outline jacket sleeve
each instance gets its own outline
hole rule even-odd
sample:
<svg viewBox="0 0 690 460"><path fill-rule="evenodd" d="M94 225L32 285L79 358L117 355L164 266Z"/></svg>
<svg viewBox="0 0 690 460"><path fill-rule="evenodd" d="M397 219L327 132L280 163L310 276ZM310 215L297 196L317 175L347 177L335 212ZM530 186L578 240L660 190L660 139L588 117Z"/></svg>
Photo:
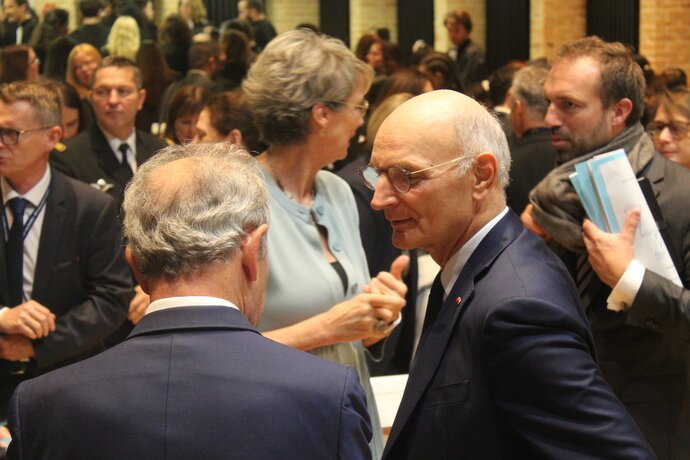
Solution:
<svg viewBox="0 0 690 460"><path fill-rule="evenodd" d="M21 425L19 407L19 402L21 391L21 385L13 394L9 402L8 427L11 433L12 439L8 447L6 458L9 460L20 460L25 457L23 450Z"/></svg>
<svg viewBox="0 0 690 460"><path fill-rule="evenodd" d="M686 340L690 338L690 290L674 284L669 280L649 270L646 270L639 290L628 312L628 321L637 325L644 326L663 333L678 334Z"/></svg>
<svg viewBox="0 0 690 460"><path fill-rule="evenodd" d="M83 293L82 298L65 313L57 317L56 330L43 339L33 341L36 362L39 370L51 367L65 360L78 357L90 351L118 328L126 318L129 302L133 294L132 277L124 259L115 203L108 199L92 220L78 220L77 225L86 226L82 235L89 239L82 247L78 256L79 272L79 282ZM70 289L69 285L59 288Z"/></svg>
<svg viewBox="0 0 690 460"><path fill-rule="evenodd" d="M372 437L372 429L366 406L366 398L356 371L348 367L343 393L340 415L340 429L338 451L338 459L371 459L371 453L369 442Z"/></svg>
<svg viewBox="0 0 690 460"><path fill-rule="evenodd" d="M593 355L593 344L585 319L573 311L543 300L531 298L519 298L497 306L488 314L483 327L485 356L491 390L497 409L518 436L543 458L629 458L650 459L655 457L640 431L599 371Z"/></svg>

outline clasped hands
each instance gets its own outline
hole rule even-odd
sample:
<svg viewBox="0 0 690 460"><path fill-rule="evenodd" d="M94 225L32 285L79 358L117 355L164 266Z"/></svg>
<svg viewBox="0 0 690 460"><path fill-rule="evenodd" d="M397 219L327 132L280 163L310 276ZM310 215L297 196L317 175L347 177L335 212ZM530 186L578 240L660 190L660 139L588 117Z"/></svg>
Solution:
<svg viewBox="0 0 690 460"><path fill-rule="evenodd" d="M381 272L365 286L362 293L349 300L339 303L326 312L327 329L333 336L333 342L343 342L361 340L365 346L372 345L389 335L394 328L393 324L399 316L401 310L405 305L405 296L408 288L402 280L403 274L409 263L409 256L399 256L392 264L389 272Z"/></svg>
<svg viewBox="0 0 690 460"><path fill-rule="evenodd" d="M48 308L33 300L31 300L10 308L0 315L0 333L4 334L0 338L0 358L12 361L27 359L33 357L34 352L31 340L38 339L45 337L55 330L55 316Z"/></svg>

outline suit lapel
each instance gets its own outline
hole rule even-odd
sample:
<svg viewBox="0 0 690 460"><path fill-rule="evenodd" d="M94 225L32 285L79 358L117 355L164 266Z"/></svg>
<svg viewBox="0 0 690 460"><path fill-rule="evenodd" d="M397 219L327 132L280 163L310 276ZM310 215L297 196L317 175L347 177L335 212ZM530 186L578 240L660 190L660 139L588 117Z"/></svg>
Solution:
<svg viewBox="0 0 690 460"><path fill-rule="evenodd" d="M99 167L105 174L108 178L115 182L123 189L131 177L131 172L129 176L126 171L118 161L112 149L105 136L96 123L90 129L91 145L93 157L97 159Z"/></svg>
<svg viewBox="0 0 690 460"><path fill-rule="evenodd" d="M9 305L9 289L7 275L5 255L5 247L6 243L3 234L2 239L0 246L0 305ZM0 190L0 211L4 213L5 211L4 206L2 206L3 200L2 194ZM0 220L4 217L0 216Z"/></svg>
<svg viewBox="0 0 690 460"><path fill-rule="evenodd" d="M64 179L52 168L51 177L39 245L32 292L32 298L43 298L49 284L50 274L55 263L55 258L61 246L68 222L66 218L68 210L66 205Z"/></svg>
<svg viewBox="0 0 690 460"><path fill-rule="evenodd" d="M483 239L464 267L442 307L434 323L422 336L416 353L408 382L388 440L386 451L394 444L429 386L440 365L449 342L456 328L456 324L465 308L470 308L476 281L488 270L495 259L519 234L524 229L519 218L510 210Z"/></svg>

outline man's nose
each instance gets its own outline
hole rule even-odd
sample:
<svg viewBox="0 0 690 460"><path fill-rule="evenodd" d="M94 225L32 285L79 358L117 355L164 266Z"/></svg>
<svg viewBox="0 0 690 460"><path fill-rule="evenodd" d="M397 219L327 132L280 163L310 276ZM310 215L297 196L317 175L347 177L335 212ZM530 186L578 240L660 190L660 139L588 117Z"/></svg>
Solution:
<svg viewBox="0 0 690 460"><path fill-rule="evenodd" d="M561 122L556 109L553 103L550 103L547 108L547 110L544 121L545 125L550 128L560 126Z"/></svg>
<svg viewBox="0 0 690 460"><path fill-rule="evenodd" d="M371 205L374 210L381 210L394 205L397 203L397 198L396 193L386 175L382 174L379 178L374 191L374 195L371 201Z"/></svg>

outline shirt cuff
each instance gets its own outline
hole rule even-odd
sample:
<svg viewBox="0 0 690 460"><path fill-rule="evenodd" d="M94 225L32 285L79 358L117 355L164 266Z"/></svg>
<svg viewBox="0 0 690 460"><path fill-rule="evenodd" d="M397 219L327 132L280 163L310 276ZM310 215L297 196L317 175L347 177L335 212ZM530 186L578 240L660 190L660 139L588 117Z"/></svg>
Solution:
<svg viewBox="0 0 690 460"><path fill-rule="evenodd" d="M607 309L614 311L623 311L629 309L633 302L641 286L646 268L639 261L632 260L626 269L624 273L612 291L607 300Z"/></svg>

